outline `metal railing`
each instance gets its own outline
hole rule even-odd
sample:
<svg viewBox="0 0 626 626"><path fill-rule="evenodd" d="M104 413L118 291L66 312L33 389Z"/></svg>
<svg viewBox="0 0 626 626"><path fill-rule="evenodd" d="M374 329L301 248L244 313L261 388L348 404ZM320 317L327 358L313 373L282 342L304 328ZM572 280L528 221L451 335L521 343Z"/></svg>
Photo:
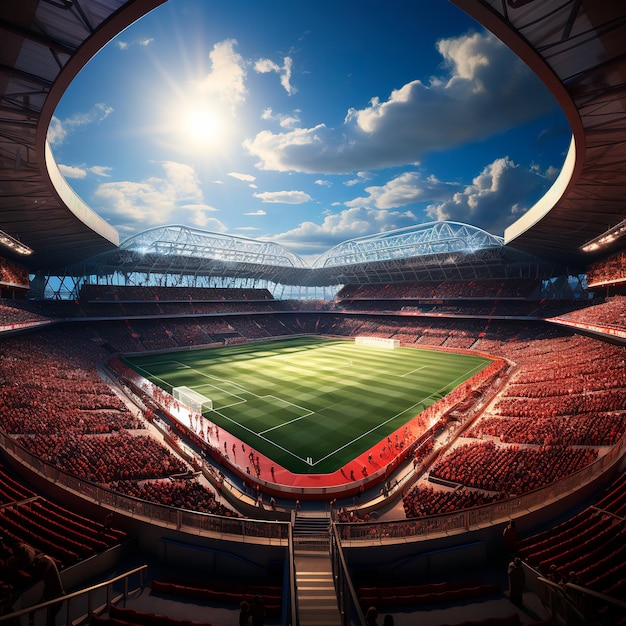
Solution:
<svg viewBox="0 0 626 626"><path fill-rule="evenodd" d="M216 515L181 509L145 501L118 493L72 475L32 455L5 433L0 430L0 446L21 464L25 465L47 480L97 504L133 518L143 519L152 523L196 534L209 534L232 540L244 540L253 539L257 543L262 543L287 545L289 522L266 521Z"/></svg>
<svg viewBox="0 0 626 626"><path fill-rule="evenodd" d="M417 539L426 539L433 535L443 535L465 530L482 527L516 517L547 504L575 491L581 487L609 470L615 463L620 461L626 450L626 437L622 439L616 446L595 462L573 474L542 488L523 495L482 506L444 515L380 522L350 522L336 523L339 535L344 545L359 544L363 542L390 543L407 542Z"/></svg>
<svg viewBox="0 0 626 626"><path fill-rule="evenodd" d="M341 541L338 534L336 524L331 527L330 540L330 551L333 574L339 609L343 626L349 626L354 623L360 626L366 626L365 618L358 599L343 552Z"/></svg>
<svg viewBox="0 0 626 626"><path fill-rule="evenodd" d="M289 578L290 613L291 622L291 626L298 626L298 616L297 593L296 582L295 559L295 554L293 538L293 526L295 519L295 510L291 512L291 520L288 532L288 538Z"/></svg>
<svg viewBox="0 0 626 626"><path fill-rule="evenodd" d="M65 615L65 624L75 626L89 624L92 614L97 611L101 611L143 589L147 580L147 565L143 565L106 581L72 593L0 616L0 624L6 623L15 626L25 624L29 626L46 625L49 610L55 612L60 602L64 604L61 608ZM133 577L138 577L138 583L130 589L130 584ZM121 590L113 588L121 582Z"/></svg>

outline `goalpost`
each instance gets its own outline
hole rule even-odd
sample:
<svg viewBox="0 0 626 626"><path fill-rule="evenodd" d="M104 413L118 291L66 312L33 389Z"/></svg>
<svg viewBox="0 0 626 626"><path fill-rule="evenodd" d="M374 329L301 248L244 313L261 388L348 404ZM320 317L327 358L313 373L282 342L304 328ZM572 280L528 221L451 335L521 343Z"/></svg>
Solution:
<svg viewBox="0 0 626 626"><path fill-rule="evenodd" d="M394 349L400 347L400 341L396 339L379 337L357 336L354 339L356 345L361 345L375 347L381 347L389 349Z"/></svg>
<svg viewBox="0 0 626 626"><path fill-rule="evenodd" d="M213 404L211 399L206 397L190 388L185 386L172 387L172 394L173 398L187 407L194 412L201 414L205 411L213 409Z"/></svg>

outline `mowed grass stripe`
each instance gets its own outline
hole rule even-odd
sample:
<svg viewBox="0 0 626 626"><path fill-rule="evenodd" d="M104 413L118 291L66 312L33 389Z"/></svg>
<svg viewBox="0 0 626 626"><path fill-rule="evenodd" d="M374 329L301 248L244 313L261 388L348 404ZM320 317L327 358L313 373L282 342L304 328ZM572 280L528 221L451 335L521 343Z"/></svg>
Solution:
<svg viewBox="0 0 626 626"><path fill-rule="evenodd" d="M490 361L478 357L410 348L391 350L358 346L348 340L331 340L315 337L301 337L275 341L259 342L154 356L135 357L128 363L145 376L145 369L155 376L154 382L167 389L167 385L186 385L210 397L211 385L220 390L216 411L207 412L207 418L280 464L297 473L334 471L384 438ZM314 466L306 465L306 457L314 457ZM235 404L235 395L247 401ZM233 402L229 403L228 392L233 393Z"/></svg>

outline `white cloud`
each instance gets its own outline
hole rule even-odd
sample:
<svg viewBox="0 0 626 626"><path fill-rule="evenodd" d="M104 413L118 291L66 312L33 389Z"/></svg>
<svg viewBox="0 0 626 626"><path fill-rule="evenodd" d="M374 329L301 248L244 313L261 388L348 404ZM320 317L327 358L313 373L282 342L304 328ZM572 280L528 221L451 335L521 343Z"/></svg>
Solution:
<svg viewBox="0 0 626 626"><path fill-rule="evenodd" d="M92 166L87 168L83 166L71 166L58 163L59 169L65 178L74 179L86 179L88 172L100 177L110 177L110 172L112 168L107 166Z"/></svg>
<svg viewBox="0 0 626 626"><path fill-rule="evenodd" d="M331 247L348 239L359 237L413 225L418 221L415 215L412 211L390 211L365 208L349 208L340 212L326 215L321 224L309 221L301 224L297 227L286 232L274 235L269 238L299 253L304 254L322 253Z"/></svg>
<svg viewBox="0 0 626 626"><path fill-rule="evenodd" d="M111 175L110 173L113 168L109 166L89 166L89 171L94 174L101 177L110 177Z"/></svg>
<svg viewBox="0 0 626 626"><path fill-rule="evenodd" d="M286 191L268 192L254 193L253 196L260 199L265 203L301 204L311 201L312 199L310 195L302 191L292 190L294 191Z"/></svg>
<svg viewBox="0 0 626 626"><path fill-rule="evenodd" d="M87 170L83 167L63 165L64 164L58 164L59 169L62 174L65 178L76 179L82 179L86 178L87 174Z"/></svg>
<svg viewBox="0 0 626 626"><path fill-rule="evenodd" d="M318 179L314 181L314 184L324 187L332 187L332 182L328 180Z"/></svg>
<svg viewBox="0 0 626 626"><path fill-rule="evenodd" d="M245 63L241 55L235 52L234 48L237 43L236 39L229 39L215 44L209 55L211 63L211 70L197 85L202 93L212 96L229 105L232 109L245 100L246 93L245 80Z"/></svg>
<svg viewBox="0 0 626 626"><path fill-rule="evenodd" d="M280 68L276 63L268 59L260 59L255 62L254 68L256 72L260 73L279 72Z"/></svg>
<svg viewBox="0 0 626 626"><path fill-rule="evenodd" d="M267 214L266 211L262 210L258 210L256 211L244 213L244 215L249 216L263 216Z"/></svg>
<svg viewBox="0 0 626 626"><path fill-rule="evenodd" d="M227 175L242 181L252 182L256 180L256 177L252 175L241 173L235 172L231 172Z"/></svg>
<svg viewBox="0 0 626 626"><path fill-rule="evenodd" d="M263 170L296 171L315 173L346 173L358 170L369 170L416 163L429 151L446 149L502 132L555 108L555 101L523 62L493 36L477 33L439 41L438 49L445 63L446 75L431 78L426 82L415 80L399 87L384 100L375 95L364 109L349 109L342 127L330 128L323 124L308 128L295 128L287 132L275 133L266 129L244 144L250 154L259 159L257 166Z"/></svg>
<svg viewBox="0 0 626 626"><path fill-rule="evenodd" d="M151 44L155 40L152 38L143 38L129 42L121 40L117 40L116 44L120 50L128 50L131 46L136 45L143 47L146 47Z"/></svg>
<svg viewBox="0 0 626 626"><path fill-rule="evenodd" d="M289 56L283 58L283 65L281 66L269 59L265 58L257 60L254 65L254 68L257 73L265 73L276 72L280 77L280 81L281 85L289 95L295 94L297 90L291 84L292 67L293 61Z"/></svg>
<svg viewBox="0 0 626 626"><path fill-rule="evenodd" d="M205 230L218 233L225 233L227 230L226 226L218 219L214 217L209 217L206 210L211 211L216 210L210 207L192 206L185 207L182 207L190 213L192 217L190 221L196 226Z"/></svg>
<svg viewBox="0 0 626 626"><path fill-rule="evenodd" d="M47 139L52 146L59 145L63 143L67 135L67 132L62 121L58 117L53 116L49 126L47 135Z"/></svg>
<svg viewBox="0 0 626 626"><path fill-rule="evenodd" d="M544 193L551 182L550 178L535 168L525 168L517 165L506 156L495 160L484 168L464 189L455 193L448 199L442 202L428 206L427 214L431 219L461 221L483 228L495 234L501 234L506 227L528 210L529 206L521 207L518 203L520 197L539 197Z"/></svg>
<svg viewBox="0 0 626 626"><path fill-rule="evenodd" d="M256 227L251 226L248 226L244 227L238 227L233 230L250 232L256 231L260 231L263 229Z"/></svg>
<svg viewBox="0 0 626 626"><path fill-rule="evenodd" d="M99 205L93 207L101 214L112 214L125 223L134 222L138 230L143 230L148 226L170 223L185 223L190 222L200 227L209 228L218 232L223 232L227 229L222 222L206 215L217 210L204 202L203 195L198 178L193 168L187 165L169 161L161 164L163 171L162 176L154 176L140 182L124 181L102 183L93 194Z"/></svg>
<svg viewBox="0 0 626 626"><path fill-rule="evenodd" d="M344 204L349 207L361 206L374 207L380 209L388 209L416 203L443 201L449 198L459 187L459 183L448 183L440 181L433 175L423 179L418 172L405 172L381 186L370 186L365 189L369 196L356 198Z"/></svg>
<svg viewBox="0 0 626 626"><path fill-rule="evenodd" d="M271 108L265 108L261 115L261 119L268 121L275 121L283 128L295 128L300 123L299 110L297 110L290 114L284 114L274 113Z"/></svg>
<svg viewBox="0 0 626 626"><path fill-rule="evenodd" d="M102 103L97 103L89 111L82 113L78 113L70 117L62 120L53 115L48 131L47 138L52 146L57 146L63 143L69 134L83 127L98 123L105 119L113 112L113 108Z"/></svg>

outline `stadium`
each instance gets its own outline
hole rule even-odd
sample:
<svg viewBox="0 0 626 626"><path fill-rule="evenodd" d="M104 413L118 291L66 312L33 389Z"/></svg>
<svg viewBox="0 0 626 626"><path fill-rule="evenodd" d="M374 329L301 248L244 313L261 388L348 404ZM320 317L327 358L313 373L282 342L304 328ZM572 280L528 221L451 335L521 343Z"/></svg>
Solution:
<svg viewBox="0 0 626 626"><path fill-rule="evenodd" d="M550 190L500 238L467 223L438 221L344 241L310 264L282 245L176 225L153 227L120 243L119 233L82 201L61 175L45 136L62 93L98 50L162 0L26 0L1 7L2 53L0 166L0 374L0 528L3 569L1 624L239 624L241 601L263 602L266 624L372 624L389 614L396 624L626 624L626 473L626 208L624 93L626 22L625 10L613 1L452 0L513 50L546 84L567 116L573 136L562 170ZM511 566L522 572L523 590L513 588Z"/></svg>

